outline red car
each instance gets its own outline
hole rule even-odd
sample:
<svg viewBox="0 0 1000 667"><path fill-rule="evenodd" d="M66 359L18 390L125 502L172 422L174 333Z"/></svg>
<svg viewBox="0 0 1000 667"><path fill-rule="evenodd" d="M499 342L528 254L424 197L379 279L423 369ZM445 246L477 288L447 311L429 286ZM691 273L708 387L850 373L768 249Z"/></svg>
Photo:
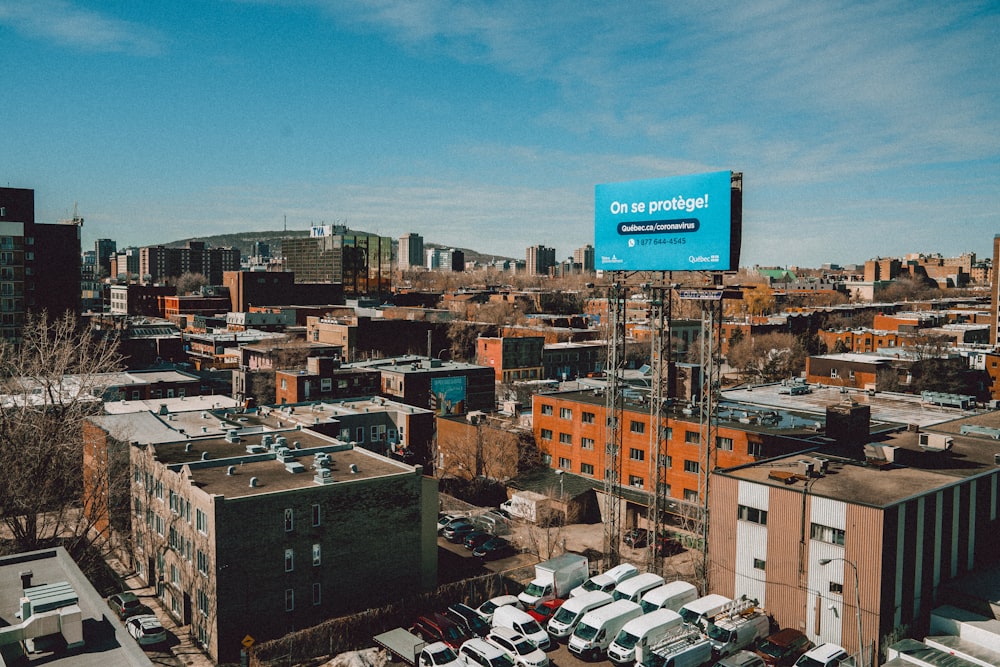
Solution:
<svg viewBox="0 0 1000 667"><path fill-rule="evenodd" d="M557 598L538 602L533 606L527 610L527 613L544 626L566 600Z"/></svg>

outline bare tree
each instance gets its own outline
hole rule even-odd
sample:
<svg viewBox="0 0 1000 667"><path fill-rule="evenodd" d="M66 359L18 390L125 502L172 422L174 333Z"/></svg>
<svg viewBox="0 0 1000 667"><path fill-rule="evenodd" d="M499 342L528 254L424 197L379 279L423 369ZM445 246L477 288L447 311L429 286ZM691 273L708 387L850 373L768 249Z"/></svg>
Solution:
<svg viewBox="0 0 1000 667"><path fill-rule="evenodd" d="M121 361L114 340L92 338L69 312L59 320L43 315L29 317L20 343L3 342L0 346L0 469L0 516L18 548L24 550L34 549L60 538L85 537L93 522L80 508L83 491L83 419L101 410L109 378L100 374L119 370ZM98 486L97 493L108 490Z"/></svg>
<svg viewBox="0 0 1000 667"><path fill-rule="evenodd" d="M184 295L199 291L203 287L209 284L208 278L201 273L185 272L174 280L174 285L179 295Z"/></svg>

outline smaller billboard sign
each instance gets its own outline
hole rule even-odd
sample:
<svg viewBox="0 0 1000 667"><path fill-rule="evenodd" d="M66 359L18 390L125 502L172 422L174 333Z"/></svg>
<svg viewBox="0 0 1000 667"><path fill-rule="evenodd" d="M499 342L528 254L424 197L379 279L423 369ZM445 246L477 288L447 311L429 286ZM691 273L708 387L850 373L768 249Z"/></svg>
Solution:
<svg viewBox="0 0 1000 667"><path fill-rule="evenodd" d="M466 397L466 379L464 376L431 378L431 406L436 415L456 415L465 413Z"/></svg>
<svg viewBox="0 0 1000 667"><path fill-rule="evenodd" d="M741 181L737 191L732 171L647 180L597 185L595 189L595 269L612 271L653 270L659 271L730 270L738 268L742 200Z"/></svg>

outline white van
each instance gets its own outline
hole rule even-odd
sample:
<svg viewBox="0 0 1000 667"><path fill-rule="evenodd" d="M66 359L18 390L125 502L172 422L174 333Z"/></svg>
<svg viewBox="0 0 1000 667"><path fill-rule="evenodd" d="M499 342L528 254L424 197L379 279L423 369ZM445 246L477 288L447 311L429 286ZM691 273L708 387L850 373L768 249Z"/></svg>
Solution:
<svg viewBox="0 0 1000 667"><path fill-rule="evenodd" d="M592 591L567 599L548 622L547 631L554 640L566 640L573 632L577 624L585 614L593 610L609 604L614 600L610 593L598 591Z"/></svg>
<svg viewBox="0 0 1000 667"><path fill-rule="evenodd" d="M675 611L667 609L658 609L631 620L625 624L607 650L607 654L611 661L617 664L633 664L636 660L636 648L644 648L656 642L683 625L682 619Z"/></svg>
<svg viewBox="0 0 1000 667"><path fill-rule="evenodd" d="M722 657L733 654L742 649L747 648L754 644L760 639L767 637L770 631L770 620L762 610L752 610L749 614L739 613L718 618L709 624L706 632L713 645L713 656Z"/></svg>
<svg viewBox="0 0 1000 667"><path fill-rule="evenodd" d="M492 627L504 627L509 628L523 635L540 649L544 650L548 649L550 642L549 637L536 620L524 611L512 605L506 605L498 608L494 611L491 623Z"/></svg>
<svg viewBox="0 0 1000 667"><path fill-rule="evenodd" d="M709 594L683 605L678 612L685 622L698 627L704 630L710 618L724 611L732 602L731 598L718 594Z"/></svg>
<svg viewBox="0 0 1000 667"><path fill-rule="evenodd" d="M596 659L606 652L608 647L626 623L642 615L642 608L635 602L624 600L619 600L589 612L580 620L568 642L569 651L585 659Z"/></svg>
<svg viewBox="0 0 1000 667"><path fill-rule="evenodd" d="M600 591L611 593L617 585L626 579L636 576L640 571L633 565L624 563L610 569L603 573L594 576L588 579L581 585L573 589L570 593L571 597L580 595L586 592L593 591Z"/></svg>
<svg viewBox="0 0 1000 667"><path fill-rule="evenodd" d="M830 643L823 643L804 653L795 663L795 667L838 667L843 664L853 666L854 662L844 648L836 644Z"/></svg>
<svg viewBox="0 0 1000 667"><path fill-rule="evenodd" d="M682 606L698 598L696 586L684 581L674 581L650 590L641 597L640 604L646 614L659 609L669 609L675 611L679 610Z"/></svg>
<svg viewBox="0 0 1000 667"><path fill-rule="evenodd" d="M662 576L650 572L646 572L630 578L617 585L612 595L617 600L628 600L637 604L639 603L645 593L664 584L664 580Z"/></svg>

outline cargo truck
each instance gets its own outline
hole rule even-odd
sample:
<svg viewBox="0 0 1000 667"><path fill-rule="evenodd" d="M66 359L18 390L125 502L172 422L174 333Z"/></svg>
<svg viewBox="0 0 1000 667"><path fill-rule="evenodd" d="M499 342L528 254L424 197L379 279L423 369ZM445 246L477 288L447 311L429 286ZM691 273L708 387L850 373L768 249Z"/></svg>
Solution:
<svg viewBox="0 0 1000 667"><path fill-rule="evenodd" d="M534 606L537 602L557 598L567 598L573 588L581 585L587 578L589 574L589 561L585 556L571 553L565 553L552 559L539 563L535 567L535 577L524 590L518 596L518 600L527 608Z"/></svg>
<svg viewBox="0 0 1000 667"><path fill-rule="evenodd" d="M375 636L374 641L402 662L415 667L458 667L458 657L454 650L442 642L427 643L424 639L402 628L397 628Z"/></svg>

